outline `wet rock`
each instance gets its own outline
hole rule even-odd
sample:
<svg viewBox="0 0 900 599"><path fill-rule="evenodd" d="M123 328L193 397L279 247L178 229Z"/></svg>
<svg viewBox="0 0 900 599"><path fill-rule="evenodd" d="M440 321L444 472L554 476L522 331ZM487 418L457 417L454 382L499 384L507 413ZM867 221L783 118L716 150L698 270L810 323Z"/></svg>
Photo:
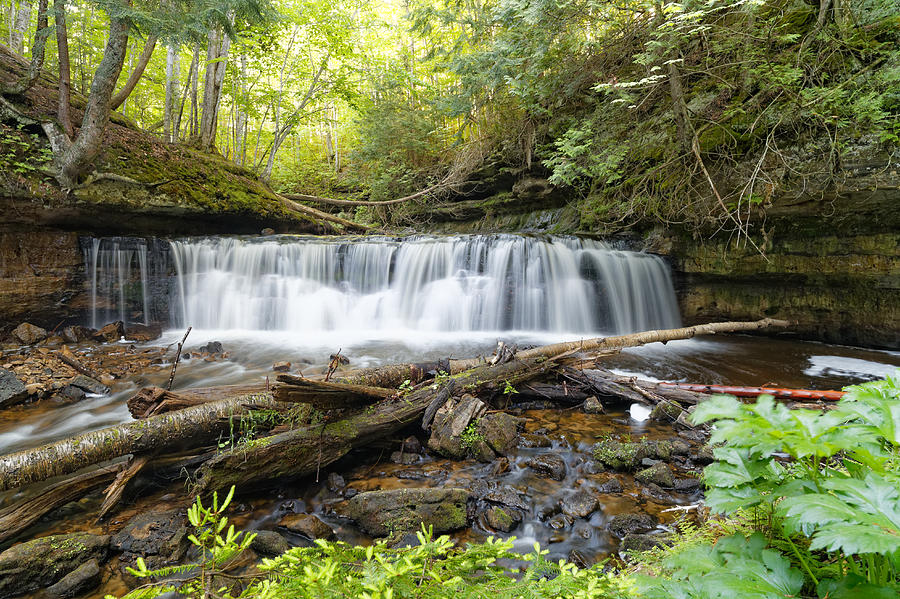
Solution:
<svg viewBox="0 0 900 599"><path fill-rule="evenodd" d="M679 478L674 481L674 487L676 491L686 493L692 493L698 491L700 488L700 480L696 478Z"/></svg>
<svg viewBox="0 0 900 599"><path fill-rule="evenodd" d="M620 550L624 552L639 552L648 551L654 548L665 544L666 537L662 535L650 534L644 534L637 533L633 534L627 534L622 540L620 546Z"/></svg>
<svg viewBox="0 0 900 599"><path fill-rule="evenodd" d="M483 463L491 463L497 456L492 448L483 439L477 438L468 445L468 454L475 459Z"/></svg>
<svg viewBox="0 0 900 599"><path fill-rule="evenodd" d="M515 445L521 420L509 414L502 412L498 412L486 415L478 421L477 432L489 447L498 455L506 455Z"/></svg>
<svg viewBox="0 0 900 599"><path fill-rule="evenodd" d="M639 482L646 485L651 484L655 484L661 487L670 488L674 488L674 478L671 468L663 462L659 462L649 468L640 471L635 475L635 479Z"/></svg>
<svg viewBox="0 0 900 599"><path fill-rule="evenodd" d="M690 421L690 415L686 412L681 412L675 421L674 426L677 428L685 430L691 430L697 428L695 424Z"/></svg>
<svg viewBox="0 0 900 599"><path fill-rule="evenodd" d="M46 597L56 599L70 599L86 593L98 587L101 581L101 574L99 565L96 559L90 559L75 570L65 576L58 582L49 587L46 592Z"/></svg>
<svg viewBox="0 0 900 599"><path fill-rule="evenodd" d="M595 460L607 467L616 470L634 470L644 458L649 457L651 453L646 443L622 442L611 439L606 439L594 445L592 453Z"/></svg>
<svg viewBox="0 0 900 599"><path fill-rule="evenodd" d="M574 521L574 517L562 513L560 513L555 515L547 520L547 524L551 529L560 530L570 527Z"/></svg>
<svg viewBox="0 0 900 599"><path fill-rule="evenodd" d="M623 487L621 481L614 476L610 476L609 478L600 484L597 488L598 493L604 494L623 493Z"/></svg>
<svg viewBox="0 0 900 599"><path fill-rule="evenodd" d="M656 405L651 412L650 419L654 421L665 422L671 423L675 422L684 411L677 403L666 400L663 400Z"/></svg>
<svg viewBox="0 0 900 599"><path fill-rule="evenodd" d="M608 529L610 533L619 538L624 538L627 534L642 533L655 529L657 522L656 518L645 513L632 513L628 514L621 514L614 516L609 520Z"/></svg>
<svg viewBox="0 0 900 599"><path fill-rule="evenodd" d="M334 492L338 492L342 490L346 487L346 483L344 479L340 474L335 472L331 472L327 478L327 486L330 491Z"/></svg>
<svg viewBox="0 0 900 599"><path fill-rule="evenodd" d="M669 441L671 448L671 454L674 456L687 456L690 451L690 445L686 442L684 440L675 438Z"/></svg>
<svg viewBox="0 0 900 599"><path fill-rule="evenodd" d="M121 321L115 321L104 326L93 335L93 338L99 341L104 341L110 343L118 341L125 336L125 332L124 323Z"/></svg>
<svg viewBox="0 0 900 599"><path fill-rule="evenodd" d="M596 396L592 396L587 398L584 402L583 407L583 411L588 414L603 414L605 411L602 404Z"/></svg>
<svg viewBox="0 0 900 599"><path fill-rule="evenodd" d="M568 555L567 561L574 564L579 568L585 569L590 567L592 565L593 561L582 552L576 549L572 549Z"/></svg>
<svg viewBox="0 0 900 599"><path fill-rule="evenodd" d="M491 475L495 477L504 474L510 470L510 463L507 457L501 457L494 461L494 465L491 471Z"/></svg>
<svg viewBox="0 0 900 599"><path fill-rule="evenodd" d="M423 470L419 468L412 468L410 469L405 469L401 471L396 473L396 478L404 480L423 480L428 478L428 474Z"/></svg>
<svg viewBox="0 0 900 599"><path fill-rule="evenodd" d="M0 407L4 407L17 404L25 400L28 395L28 391L25 386L12 371L0 368Z"/></svg>
<svg viewBox="0 0 900 599"><path fill-rule="evenodd" d="M674 497L665 491L659 486L653 483L649 483L641 489L640 494L645 497L647 497L666 504L673 504L677 503Z"/></svg>
<svg viewBox="0 0 900 599"><path fill-rule="evenodd" d="M44 384L37 383L33 383L31 384L25 385L26 391L29 397L35 400L42 398L46 394L47 390Z"/></svg>
<svg viewBox="0 0 900 599"><path fill-rule="evenodd" d="M175 561L184 556L188 546L187 537L189 533L186 516L178 510L161 512L152 512L138 515L131 519L122 530L111 538L110 545L113 549L127 553L146 556L158 556L166 561Z"/></svg>
<svg viewBox="0 0 900 599"><path fill-rule="evenodd" d="M561 482L565 477L567 470L566 465L562 458L555 454L543 454L527 461L526 464L540 475L548 477Z"/></svg>
<svg viewBox="0 0 900 599"><path fill-rule="evenodd" d="M550 439L546 435L530 433L521 433L518 438L518 447L525 448L544 448L551 447L552 443Z"/></svg>
<svg viewBox="0 0 900 599"><path fill-rule="evenodd" d="M589 491L582 489L568 496L560 501L560 506L563 513L576 518L585 518L596 510L599 503L597 497Z"/></svg>
<svg viewBox="0 0 900 599"><path fill-rule="evenodd" d="M530 505L526 498L514 488L509 486L503 486L495 489L484 495L483 500L518 510L528 510Z"/></svg>
<svg viewBox="0 0 900 599"><path fill-rule="evenodd" d="M275 230L267 227L268 228L264 228L260 231L260 235L265 236L270 236L275 234Z"/></svg>
<svg viewBox="0 0 900 599"><path fill-rule="evenodd" d="M276 372L286 372L290 371L291 367L291 363L286 361L281 361L273 363L272 370Z"/></svg>
<svg viewBox="0 0 900 599"><path fill-rule="evenodd" d="M416 437L411 435L404 440L402 446L402 451L410 453L420 453L424 450L420 440Z"/></svg>
<svg viewBox="0 0 900 599"><path fill-rule="evenodd" d="M33 345L42 341L48 337L48 332L44 329L35 325L25 322L16 327L12 332L12 335L15 340L25 345Z"/></svg>
<svg viewBox="0 0 900 599"><path fill-rule="evenodd" d="M258 553L258 554L271 557L280 555L290 549L290 545L286 539L280 534L274 531L262 530L255 531L256 535L251 543L250 548Z"/></svg>
<svg viewBox="0 0 900 599"><path fill-rule="evenodd" d="M554 503L545 503L545 504L538 506L534 511L535 516L541 521L546 521L550 518L560 513L558 504Z"/></svg>
<svg viewBox="0 0 900 599"><path fill-rule="evenodd" d="M713 448L708 445L705 445L697 450L696 454L692 455L691 458L694 462L701 464L709 464L715 461L715 457L713 452Z"/></svg>
<svg viewBox="0 0 900 599"><path fill-rule="evenodd" d="M0 554L0 599L13 597L52 585L74 571L92 559L102 562L106 558L108 551L109 537L82 533L47 536L16 545Z"/></svg>
<svg viewBox="0 0 900 599"><path fill-rule="evenodd" d="M50 335L39 344L45 346L58 346L64 344L66 341L62 336L58 335Z"/></svg>
<svg viewBox="0 0 900 599"><path fill-rule="evenodd" d="M146 325L134 323L131 323L126 326L124 336L127 340L139 342L148 342L159 338L162 334L162 327L157 324Z"/></svg>
<svg viewBox="0 0 900 599"><path fill-rule="evenodd" d="M401 548L416 547L421 544L416 533L409 531L408 532L398 533L390 537L387 541L387 545L392 548Z"/></svg>
<svg viewBox="0 0 900 599"><path fill-rule="evenodd" d="M464 442L462 436L471 422L477 421L487 410L487 406L480 400L471 395L466 394L457 402L450 400L436 412L432 425L432 431L428 443L429 449L443 456L453 459L460 459L465 456L470 445Z"/></svg>
<svg viewBox="0 0 900 599"><path fill-rule="evenodd" d="M356 521L365 532L375 536L384 536L400 531L417 530L423 523L427 526L433 526L436 533L453 531L465 527L467 523L467 503L470 495L468 490L455 488L444 489L434 488L419 488L364 492L337 505L335 509L341 515Z"/></svg>
<svg viewBox="0 0 900 599"><path fill-rule="evenodd" d="M84 390L78 387L71 385L66 385L57 390L56 397L65 401L79 401L85 398L86 394Z"/></svg>
<svg viewBox="0 0 900 599"><path fill-rule="evenodd" d="M332 528L315 515L307 514L290 514L285 516L279 521L278 525L285 528L291 532L304 536L312 540L319 539L319 538L329 540L335 538L335 534Z"/></svg>
<svg viewBox="0 0 900 599"><path fill-rule="evenodd" d="M513 530L523 518L520 513L511 510L509 511L497 506L492 506L485 511L483 515L483 521L487 529L502 532L509 532Z"/></svg>
<svg viewBox="0 0 900 599"><path fill-rule="evenodd" d="M62 336L65 342L74 344L83 342L91 338L96 332L96 330L86 327L74 325L64 328L62 332Z"/></svg>
<svg viewBox="0 0 900 599"><path fill-rule="evenodd" d="M224 348L222 343L218 341L209 341L206 345L196 348L196 352L204 353L212 355L213 354L220 354L224 352Z"/></svg>
<svg viewBox="0 0 900 599"><path fill-rule="evenodd" d="M85 375L80 374L70 379L68 384L81 389L86 392L103 395L109 392L109 387L94 379Z"/></svg>
<svg viewBox="0 0 900 599"><path fill-rule="evenodd" d="M390 461L394 463L407 466L416 464L421 461L421 456L418 454L406 452L396 451L390 455Z"/></svg>

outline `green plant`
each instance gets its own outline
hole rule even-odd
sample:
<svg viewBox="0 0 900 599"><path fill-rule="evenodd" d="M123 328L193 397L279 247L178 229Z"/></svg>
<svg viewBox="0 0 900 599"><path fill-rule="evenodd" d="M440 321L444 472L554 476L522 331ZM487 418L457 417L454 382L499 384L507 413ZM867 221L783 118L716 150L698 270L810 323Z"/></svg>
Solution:
<svg viewBox="0 0 900 599"><path fill-rule="evenodd" d="M223 515L233 499L236 487L232 486L224 501L220 505L217 493L213 493L212 503L210 507L204 507L200 497L196 498L195 502L188 510L188 518L195 531L187 537L200 553L200 562L150 570L140 556L136 562L136 568L127 568L128 572L138 578L159 578L185 574L199 570L195 575L176 584L141 588L126 595L126 599L148 599L166 591L174 590L185 595L208 597L213 591L217 596L230 595L226 588L215 588L215 576L223 571L228 563L249 547L256 535L252 533L236 532L233 524L228 526L228 518Z"/></svg>
<svg viewBox="0 0 900 599"><path fill-rule="evenodd" d="M506 395L517 394L518 392L512 384L507 380L504 381L505 384L503 392Z"/></svg>
<svg viewBox="0 0 900 599"><path fill-rule="evenodd" d="M472 449L477 446L480 442L484 441L484 437L478 429L481 420L480 418L469 423L460 436L463 448L468 449Z"/></svg>

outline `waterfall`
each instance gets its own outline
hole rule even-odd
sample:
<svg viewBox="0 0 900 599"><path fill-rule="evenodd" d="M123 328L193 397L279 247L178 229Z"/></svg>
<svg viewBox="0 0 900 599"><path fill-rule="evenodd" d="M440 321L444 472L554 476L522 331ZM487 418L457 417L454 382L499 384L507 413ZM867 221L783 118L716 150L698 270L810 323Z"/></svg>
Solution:
<svg viewBox="0 0 900 599"><path fill-rule="evenodd" d="M257 239L213 238L171 241L170 257L176 273L170 304L171 324L182 328L264 330L298 332L411 330L420 332L525 331L622 334L635 331L678 326L680 321L669 269L659 256L615 249L597 241L565 237L534 238L509 235L482 236L345 239L337 238L274 237Z"/></svg>

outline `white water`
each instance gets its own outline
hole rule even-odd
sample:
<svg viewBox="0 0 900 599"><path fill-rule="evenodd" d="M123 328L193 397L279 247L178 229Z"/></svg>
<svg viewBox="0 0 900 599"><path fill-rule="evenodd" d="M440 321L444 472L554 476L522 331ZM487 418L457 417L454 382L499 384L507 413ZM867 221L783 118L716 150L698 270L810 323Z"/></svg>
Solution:
<svg viewBox="0 0 900 599"><path fill-rule="evenodd" d="M172 241L171 254L177 274L176 296L171 305L174 326L216 330L277 331L315 335L326 331L369 337L407 331L442 333L501 331L551 332L572 334L621 333L678 326L680 321L668 267L658 256L612 249L598 242L568 238L541 239L504 235L432 238L345 240L314 238L273 238L253 240L230 238Z"/></svg>
<svg viewBox="0 0 900 599"><path fill-rule="evenodd" d="M122 245L118 239L104 240L95 238L90 240L90 246L84 248L85 264L88 278L91 283L91 326L97 328L111 321L120 320L124 322L134 321L133 314L140 314L139 320L144 324L148 324L149 304L148 274L149 270L147 245L142 240ZM140 297L132 297L138 283L133 280L134 275L138 276Z"/></svg>

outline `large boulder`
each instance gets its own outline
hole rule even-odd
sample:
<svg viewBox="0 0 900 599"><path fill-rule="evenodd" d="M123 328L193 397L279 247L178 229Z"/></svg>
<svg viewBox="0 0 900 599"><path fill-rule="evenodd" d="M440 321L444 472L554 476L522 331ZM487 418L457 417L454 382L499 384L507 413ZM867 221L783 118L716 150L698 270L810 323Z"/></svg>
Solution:
<svg viewBox="0 0 900 599"><path fill-rule="evenodd" d="M159 560L149 560L158 563L176 561L184 556L188 546L187 537L189 533L187 517L179 510L140 514L132 518L123 529L111 538L110 545L113 549L129 554L146 556L158 556Z"/></svg>
<svg viewBox="0 0 900 599"><path fill-rule="evenodd" d="M671 469L665 462L658 462L650 467L640 471L635 474L636 481L646 485L654 484L666 488L674 488L674 477Z"/></svg>
<svg viewBox="0 0 900 599"><path fill-rule="evenodd" d="M560 501L560 507L562 512L576 518L585 518L595 511L599 506L599 499L591 492L583 489L575 492Z"/></svg>
<svg viewBox="0 0 900 599"><path fill-rule="evenodd" d="M47 589L47 597L55 599L70 599L84 594L98 587L101 582L101 573L99 565L96 559L91 559L83 564L75 570L65 576L56 583Z"/></svg>
<svg viewBox="0 0 900 599"><path fill-rule="evenodd" d="M621 539L631 534L648 532L657 527L657 519L651 515L641 512L636 513L620 514L612 517L609 521L607 526L610 533Z"/></svg>
<svg viewBox="0 0 900 599"><path fill-rule="evenodd" d="M104 326L94 334L94 338L98 341L104 341L110 343L118 341L125 336L125 329L123 321L115 321Z"/></svg>
<svg viewBox="0 0 900 599"><path fill-rule="evenodd" d="M4 407L22 402L28 397L28 390L23 382L22 383L12 371L0 368L0 407Z"/></svg>
<svg viewBox="0 0 900 599"><path fill-rule="evenodd" d="M505 455L515 447L519 429L522 420L504 412L498 412L484 415L478 422L476 429L477 433L497 455Z"/></svg>
<svg viewBox="0 0 900 599"><path fill-rule="evenodd" d="M463 434L472 422L476 422L487 410L486 404L472 395L466 394L459 401L449 400L436 412L432 424L432 431L428 443L429 449L443 456L453 459L462 459L470 449L480 449L472 446L479 442L484 443L483 439L479 438L477 433L470 438L464 438Z"/></svg>
<svg viewBox="0 0 900 599"><path fill-rule="evenodd" d="M82 374L80 374L69 380L68 385L73 386L89 393L102 395L109 392L109 387L97 380Z"/></svg>
<svg viewBox="0 0 900 599"><path fill-rule="evenodd" d="M146 325L134 323L129 323L125 329L124 337L129 341L144 342L152 341L159 338L162 334L162 326L158 324L154 324Z"/></svg>
<svg viewBox="0 0 900 599"><path fill-rule="evenodd" d="M23 344L28 345L33 345L40 342L48 337L48 332L44 329L35 325L26 322L21 324L13 330L12 335L14 339Z"/></svg>
<svg viewBox="0 0 900 599"><path fill-rule="evenodd" d="M0 554L0 599L14 597L53 585L91 560L104 561L108 552L109 537L84 533L71 534L47 536L16 545Z"/></svg>
<svg viewBox="0 0 900 599"><path fill-rule="evenodd" d="M96 332L96 330L81 326L75 325L64 328L62 332L62 337L65 342L74 344L83 342L91 338Z"/></svg>
<svg viewBox="0 0 900 599"><path fill-rule="evenodd" d="M433 526L436 533L453 531L465 527L468 521L468 507L469 491L457 488L441 489L421 488L363 492L339 504L335 508L337 513L353 520L367 533L376 536L385 536L400 532L419 530L420 525Z"/></svg>

